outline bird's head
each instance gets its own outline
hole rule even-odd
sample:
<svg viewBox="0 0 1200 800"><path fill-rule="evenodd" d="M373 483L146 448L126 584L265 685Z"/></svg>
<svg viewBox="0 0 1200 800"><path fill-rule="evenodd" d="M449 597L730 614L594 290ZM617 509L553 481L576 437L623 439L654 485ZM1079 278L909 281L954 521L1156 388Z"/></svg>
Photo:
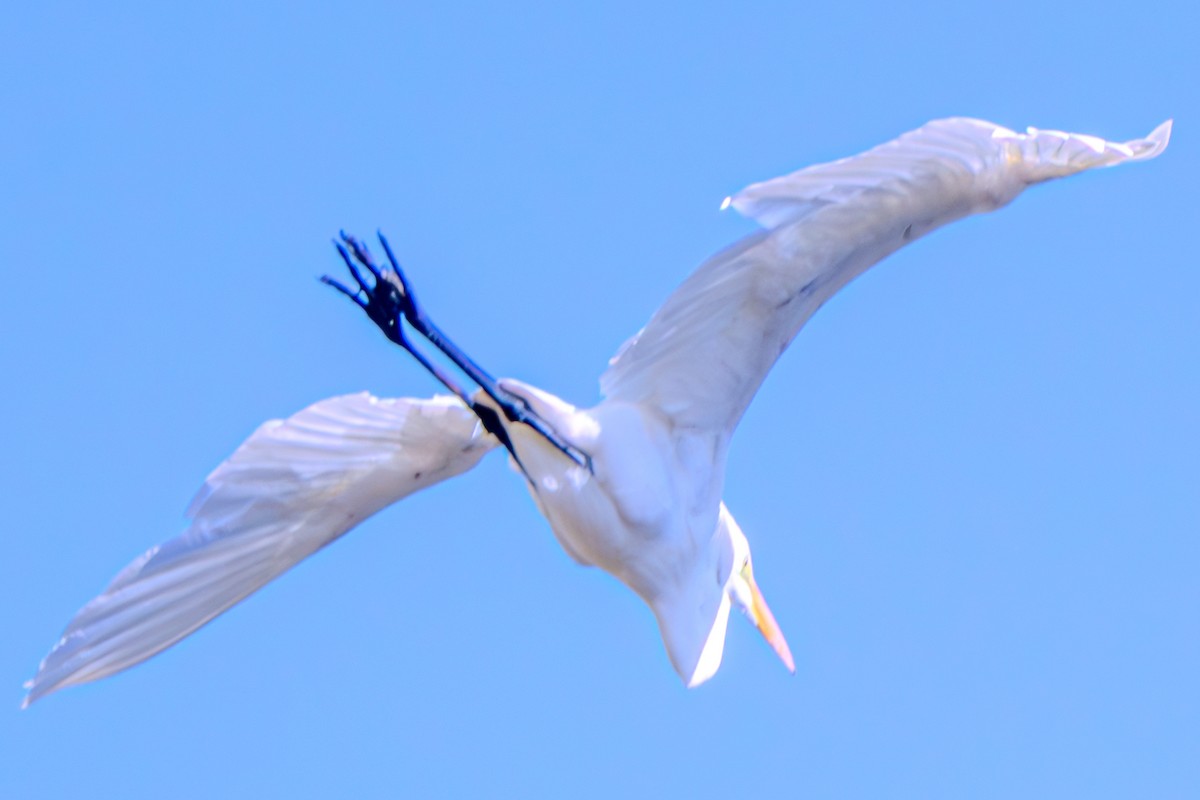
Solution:
<svg viewBox="0 0 1200 800"><path fill-rule="evenodd" d="M754 578L749 541L722 503L717 528L712 541L715 572L710 561L678 596L664 597L653 604L672 664L690 688L705 682L715 674L721 663L730 608L737 607L756 627L791 672L795 672L794 661L787 643Z"/></svg>

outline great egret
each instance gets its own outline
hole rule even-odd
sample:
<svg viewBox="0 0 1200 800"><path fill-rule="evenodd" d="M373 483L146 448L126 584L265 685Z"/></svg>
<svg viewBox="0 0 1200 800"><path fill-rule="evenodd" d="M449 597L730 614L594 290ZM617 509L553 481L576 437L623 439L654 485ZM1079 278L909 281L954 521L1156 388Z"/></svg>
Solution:
<svg viewBox="0 0 1200 800"><path fill-rule="evenodd" d="M672 294L644 328L621 348L601 378L602 402L581 410L542 390L513 380L496 381L461 353L423 314L386 244L390 267L377 266L360 242L346 236L339 248L356 284L353 289L324 278L359 304L391 340L405 346L455 393L430 399L378 399L365 393L325 399L282 421L268 421L211 474L188 510L191 524L182 535L148 551L117 575L107 589L80 610L27 686L25 705L64 686L95 680L134 665L171 645L369 516L405 496L473 468L490 449L505 446L564 550L578 563L600 567L640 594L657 617L671 663L689 687L707 681L720 665L731 604L748 615L789 669L795 671L789 649L755 582L747 539L721 500L726 452L735 427L771 366L815 310L857 275L903 245L952 220L1004 206L1029 185L1091 168L1154 158L1168 146L1170 121L1143 138L1120 144L1082 135L1031 129L1024 135L978 119L952 118L933 122L865 153L750 186L725 201L764 228L708 260ZM412 346L404 322L450 357L482 389L472 397Z"/></svg>

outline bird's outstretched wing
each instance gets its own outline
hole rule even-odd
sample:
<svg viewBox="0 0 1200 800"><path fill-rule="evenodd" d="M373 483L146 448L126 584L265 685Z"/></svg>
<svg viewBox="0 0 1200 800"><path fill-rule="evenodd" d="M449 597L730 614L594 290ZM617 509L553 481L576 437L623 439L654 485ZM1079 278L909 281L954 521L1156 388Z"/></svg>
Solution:
<svg viewBox="0 0 1200 800"><path fill-rule="evenodd" d="M954 118L935 121L857 156L813 167L748 187L725 202L766 228L709 259L670 296L642 331L624 345L600 380L606 399L651 405L679 425L730 436L768 371L809 317L840 288L891 252L935 228L972 213L994 210L1010 201L1029 185L1088 169L1155 157L1167 146L1171 122L1164 123L1144 139L1117 144L1089 136L1031 129L1024 135L981 120Z"/></svg>
<svg viewBox="0 0 1200 800"><path fill-rule="evenodd" d="M209 476L187 512L192 523L183 534L148 551L118 574L106 590L79 611L27 687L25 705L62 687L98 679L134 665L167 648L374 513L412 493L470 469L498 442L482 431L474 414L455 397L441 396L426 400L378 398L362 393L323 400L286 419L266 422Z"/></svg>

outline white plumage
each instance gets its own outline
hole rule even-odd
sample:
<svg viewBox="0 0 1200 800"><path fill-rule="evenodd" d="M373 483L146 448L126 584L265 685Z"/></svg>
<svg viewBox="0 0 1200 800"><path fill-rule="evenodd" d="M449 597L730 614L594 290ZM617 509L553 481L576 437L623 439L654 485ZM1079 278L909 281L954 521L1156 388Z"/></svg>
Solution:
<svg viewBox="0 0 1200 800"><path fill-rule="evenodd" d="M841 287L896 249L938 227L968 214L1000 208L1029 185L1088 169L1155 157L1167 147L1170 121L1145 138L1120 144L1082 135L1031 129L1024 135L977 119L937 120L865 153L750 186L725 202L765 228L706 261L667 300L642 331L624 344L601 379L603 402L580 410L547 393L516 381L501 381L504 391L523 400L566 442L592 458L589 471L524 424L505 422L535 501L568 554L578 562L604 568L644 598L658 619L671 662L689 687L705 681L719 668L729 610L734 604L747 613L790 669L791 654L753 579L748 541L721 501L726 450L736 425L772 365L811 315ZM284 420L265 423L209 477L190 507L188 530L135 560L75 616L28 686L25 704L65 686L94 680L136 664L171 645L369 516L414 492L473 468L498 442L458 398L380 400L363 393L324 400Z"/></svg>

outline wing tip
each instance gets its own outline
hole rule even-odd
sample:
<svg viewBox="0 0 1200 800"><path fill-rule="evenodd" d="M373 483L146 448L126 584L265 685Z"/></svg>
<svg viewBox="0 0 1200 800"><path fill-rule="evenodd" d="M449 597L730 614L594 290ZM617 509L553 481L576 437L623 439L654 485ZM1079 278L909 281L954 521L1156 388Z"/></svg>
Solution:
<svg viewBox="0 0 1200 800"><path fill-rule="evenodd" d="M24 682L22 688L26 691L26 695L22 699L19 707L21 711L27 710L31 705L42 697L55 691L60 687L58 684L47 686L39 684L38 679L42 673L40 669L38 675L31 679Z"/></svg>
<svg viewBox="0 0 1200 800"><path fill-rule="evenodd" d="M1173 118L1165 121L1159 125L1143 139L1127 143L1130 149L1134 151L1134 159L1147 159L1156 157L1166 149L1169 143L1173 127Z"/></svg>

